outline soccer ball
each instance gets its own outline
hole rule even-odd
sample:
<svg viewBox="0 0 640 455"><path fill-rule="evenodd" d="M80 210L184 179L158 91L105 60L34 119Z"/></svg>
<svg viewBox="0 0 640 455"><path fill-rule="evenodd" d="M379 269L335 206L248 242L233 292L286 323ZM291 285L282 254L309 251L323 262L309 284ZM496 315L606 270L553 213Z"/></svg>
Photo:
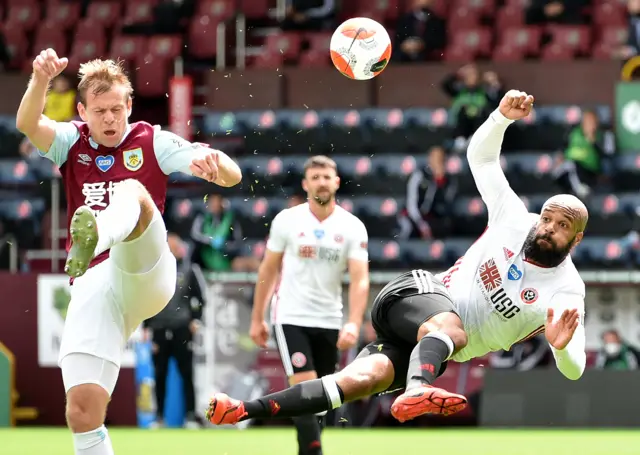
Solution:
<svg viewBox="0 0 640 455"><path fill-rule="evenodd" d="M390 60L392 48L390 38L385 28L377 22L368 18L352 18L341 24L336 30L332 36L330 44L330 53L333 64L342 74L352 79L361 80L371 79L381 73L385 68Z"/></svg>

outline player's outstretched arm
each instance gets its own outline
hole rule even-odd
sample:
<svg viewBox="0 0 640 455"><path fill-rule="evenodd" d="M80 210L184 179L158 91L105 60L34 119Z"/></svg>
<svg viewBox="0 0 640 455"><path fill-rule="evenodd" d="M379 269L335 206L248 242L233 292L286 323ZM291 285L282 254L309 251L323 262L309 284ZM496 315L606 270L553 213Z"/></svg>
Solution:
<svg viewBox="0 0 640 455"><path fill-rule="evenodd" d="M584 302L581 296L574 294L563 294L555 295L548 311L545 327L545 336L551 347L557 367L564 376L571 380L578 380L582 375L586 366L586 336L583 323L584 317ZM566 308L562 311L558 310L554 311L554 308Z"/></svg>
<svg viewBox="0 0 640 455"><path fill-rule="evenodd" d="M175 172L179 172L195 176L224 187L231 187L240 183L242 176L239 166L226 154L222 151L211 149L205 144L189 142L173 133L154 128L154 150L160 167L164 173L168 175Z"/></svg>
<svg viewBox="0 0 640 455"><path fill-rule="evenodd" d="M43 115L47 93L49 88L50 81L64 70L69 62L66 58L59 58L53 49L47 49L39 54L33 61L33 73L18 110L16 118L16 128L27 136L33 145L43 152L48 152L56 136L56 122Z"/></svg>
<svg viewBox="0 0 640 455"><path fill-rule="evenodd" d="M523 219L528 212L525 206L509 185L500 164L500 152L505 132L508 126L515 121L524 118L530 113L533 102L533 97L522 92L511 90L502 99L499 106L475 133L472 138L468 147L467 156L470 168L480 194L487 207L489 218L489 224L519 219Z"/></svg>

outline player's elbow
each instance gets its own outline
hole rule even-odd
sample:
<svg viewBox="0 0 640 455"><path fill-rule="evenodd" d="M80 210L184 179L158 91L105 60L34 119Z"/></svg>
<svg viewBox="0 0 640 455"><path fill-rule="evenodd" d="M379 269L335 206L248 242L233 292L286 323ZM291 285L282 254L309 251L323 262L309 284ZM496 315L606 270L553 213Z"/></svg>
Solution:
<svg viewBox="0 0 640 455"><path fill-rule="evenodd" d="M16 118L16 129L28 137L33 134L34 128L38 125L35 125L31 122L24 118L24 116L18 115Z"/></svg>

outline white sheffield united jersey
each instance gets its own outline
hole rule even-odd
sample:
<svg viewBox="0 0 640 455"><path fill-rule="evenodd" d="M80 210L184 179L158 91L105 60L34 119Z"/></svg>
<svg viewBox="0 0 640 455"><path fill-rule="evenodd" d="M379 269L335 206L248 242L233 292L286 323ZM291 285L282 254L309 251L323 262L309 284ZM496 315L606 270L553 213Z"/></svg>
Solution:
<svg viewBox="0 0 640 455"><path fill-rule="evenodd" d="M274 219L271 226L267 247L271 252L284 252L280 280L271 303L271 317L272 323L332 329L340 329L342 325L342 279L350 259L368 262L368 236L364 224L355 216L338 206L330 216L323 221L318 220L311 211L308 202L282 211Z"/></svg>
<svg viewBox="0 0 640 455"><path fill-rule="evenodd" d="M468 159L476 184L488 210L488 226L485 232L449 270L437 276L449 290L463 323L468 336L468 345L451 358L461 362L501 349L507 350L514 344L543 331L548 307L554 308L555 319L567 308L578 308L583 322L585 286L569 256L556 268L543 268L527 262L523 256L522 249L529 232L539 217L529 213L524 204L509 186L497 158L502 138L499 126L491 117L473 137L468 150Z"/></svg>

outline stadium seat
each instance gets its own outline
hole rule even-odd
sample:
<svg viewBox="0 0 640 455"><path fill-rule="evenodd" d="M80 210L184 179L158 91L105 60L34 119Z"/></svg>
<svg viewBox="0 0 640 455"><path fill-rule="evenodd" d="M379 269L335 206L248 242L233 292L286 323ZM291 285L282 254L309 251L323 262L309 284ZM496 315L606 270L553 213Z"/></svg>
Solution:
<svg viewBox="0 0 640 455"><path fill-rule="evenodd" d="M80 4L73 2L57 2L47 4L47 13L45 19L45 24L52 24L64 30L67 30L74 26L80 18Z"/></svg>
<svg viewBox="0 0 640 455"><path fill-rule="evenodd" d="M36 183L36 179L27 162L20 160L2 160L0 163L0 184L11 185L30 183Z"/></svg>
<svg viewBox="0 0 640 455"><path fill-rule="evenodd" d="M125 35L117 35L112 38L110 53L111 58L123 60L127 62L133 62L146 52L147 46L147 37L143 36Z"/></svg>
<svg viewBox="0 0 640 455"><path fill-rule="evenodd" d="M95 21L103 25L103 27L113 27L118 21L122 14L121 3L110 1L96 1L89 4L86 17Z"/></svg>
<svg viewBox="0 0 640 455"><path fill-rule="evenodd" d="M627 12L625 6L621 3L613 1L608 1L606 2L597 2L593 7L591 16L594 24L597 28L600 28L610 26L621 26L625 27L628 26Z"/></svg>
<svg viewBox="0 0 640 455"><path fill-rule="evenodd" d="M139 59L137 63L137 68L135 80L135 92L138 96L151 98L158 97L162 97L166 96L168 89L168 82L171 72L173 62L169 59L164 58L151 54L146 54L144 57Z"/></svg>
<svg viewBox="0 0 640 455"><path fill-rule="evenodd" d="M301 67L312 68L325 68L331 66L331 61L329 55L326 51L312 50L307 50L300 54L299 58L298 63Z"/></svg>
<svg viewBox="0 0 640 455"><path fill-rule="evenodd" d="M486 17L491 17L494 15L496 8L496 4L495 0L456 0L453 2L452 8L458 8L462 7L472 9L477 11L481 16Z"/></svg>
<svg viewBox="0 0 640 455"><path fill-rule="evenodd" d="M284 59L282 54L274 52L264 51L252 59L251 60L250 66L254 68L273 69L281 68L284 64Z"/></svg>
<svg viewBox="0 0 640 455"><path fill-rule="evenodd" d="M153 13L154 8L158 2L158 0L129 0L125 6L125 14L122 23L127 25L149 23L153 22L154 18Z"/></svg>
<svg viewBox="0 0 640 455"><path fill-rule="evenodd" d="M10 61L8 66L12 69L21 69L24 63L30 66L31 62L27 58L28 43L26 35L23 29L18 26L11 24L6 24L3 28L3 33L10 57Z"/></svg>
<svg viewBox="0 0 640 455"><path fill-rule="evenodd" d="M520 52L527 56L535 56L539 55L542 32L540 28L531 26L513 26L503 30L498 39L498 48L509 48L513 49L513 52Z"/></svg>
<svg viewBox="0 0 640 455"><path fill-rule="evenodd" d="M302 44L302 35L294 32L289 33L271 34L265 39L265 47L267 51L273 53L281 53L285 60L294 60L298 58Z"/></svg>
<svg viewBox="0 0 640 455"><path fill-rule="evenodd" d="M23 3L19 4L16 4L9 6L5 23L13 27L20 28L25 31L31 31L39 21L41 12L40 5L35 3Z"/></svg>
<svg viewBox="0 0 640 455"><path fill-rule="evenodd" d="M86 18L79 21L74 31L72 41L79 40L89 40L97 38L102 41L106 41L106 34L104 25L100 22L95 19L90 18Z"/></svg>
<svg viewBox="0 0 640 455"><path fill-rule="evenodd" d="M231 18L235 13L233 0L205 0L197 3L197 15L208 15L216 21L224 21Z"/></svg>
<svg viewBox="0 0 640 455"><path fill-rule="evenodd" d="M524 25L524 10L518 6L514 5L509 5L498 9L496 13L495 20L495 26L496 30L505 30L509 28L520 26Z"/></svg>
<svg viewBox="0 0 640 455"><path fill-rule="evenodd" d="M476 57L490 55L491 49L491 30L486 27L479 27L453 31L451 38L451 43L445 52L445 59L451 61L467 61Z"/></svg>
<svg viewBox="0 0 640 455"><path fill-rule="evenodd" d="M164 59L174 59L182 54L183 46L182 37L179 35L154 35L149 38L147 51L149 55Z"/></svg>
<svg viewBox="0 0 640 455"><path fill-rule="evenodd" d="M378 17L382 23L389 21L394 21L398 18L400 10L399 0L356 0L355 5L356 11L361 12L366 12L371 15L363 16L373 18Z"/></svg>
<svg viewBox="0 0 640 455"><path fill-rule="evenodd" d="M480 11L476 9L464 6L460 6L458 7L453 7L449 13L447 20L447 26L450 33L466 29L479 27L481 23L482 15Z"/></svg>
<svg viewBox="0 0 640 455"><path fill-rule="evenodd" d="M570 49L573 55L588 55L590 50L591 41L590 40L590 30L585 26L568 26L548 25L546 32L550 35L551 43L551 47L556 50L549 51L550 56L561 54L563 52L556 49L560 47Z"/></svg>
<svg viewBox="0 0 640 455"><path fill-rule="evenodd" d="M59 55L67 55L68 47L64 31L57 25L46 21L43 25L36 30L34 38L33 48L39 50L51 48L56 50Z"/></svg>
<svg viewBox="0 0 640 455"><path fill-rule="evenodd" d="M266 19L268 16L270 8L270 0L240 0L240 6L239 10L248 18L253 19Z"/></svg>
<svg viewBox="0 0 640 455"><path fill-rule="evenodd" d="M84 37L80 38L76 37L73 41L69 58L69 65L68 67L70 71L77 71L81 63L86 62L93 59L102 57L105 53L106 49L106 39L98 33L93 37Z"/></svg>
<svg viewBox="0 0 640 455"><path fill-rule="evenodd" d="M514 46L510 44L505 43L497 46L494 50L492 56L492 60L498 62L515 62L520 61L524 59L526 55L524 51L520 48Z"/></svg>
<svg viewBox="0 0 640 455"><path fill-rule="evenodd" d="M326 53L329 48L332 35L331 33L319 32L310 32L305 35L304 39L307 41L309 50L318 51Z"/></svg>
<svg viewBox="0 0 640 455"><path fill-rule="evenodd" d="M203 59L207 59L215 57L217 53L217 29L219 22L216 22L211 16L205 15L197 15L191 19L189 26L187 50L192 57Z"/></svg>
<svg viewBox="0 0 640 455"><path fill-rule="evenodd" d="M573 60L576 55L575 51L569 47L564 46L558 43L551 43L544 47L541 54L541 59L547 61L566 61Z"/></svg>

